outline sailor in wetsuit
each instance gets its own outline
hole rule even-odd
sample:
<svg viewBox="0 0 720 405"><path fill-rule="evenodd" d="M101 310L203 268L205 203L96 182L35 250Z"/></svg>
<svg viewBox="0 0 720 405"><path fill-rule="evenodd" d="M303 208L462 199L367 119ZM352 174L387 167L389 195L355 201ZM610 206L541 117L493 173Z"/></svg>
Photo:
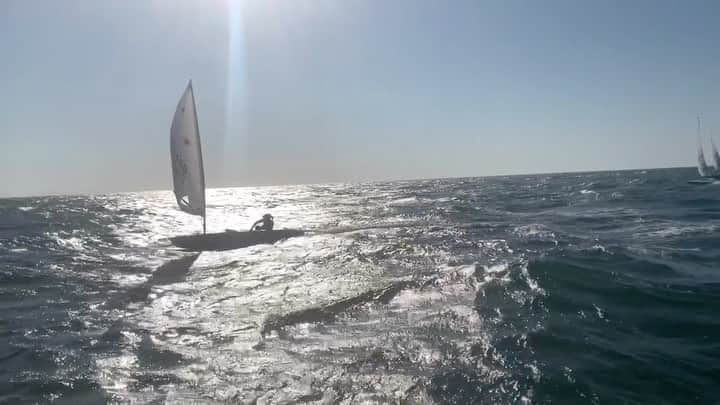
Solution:
<svg viewBox="0 0 720 405"><path fill-rule="evenodd" d="M251 231L270 231L273 229L274 223L272 215L266 213L261 219L255 222L251 228Z"/></svg>

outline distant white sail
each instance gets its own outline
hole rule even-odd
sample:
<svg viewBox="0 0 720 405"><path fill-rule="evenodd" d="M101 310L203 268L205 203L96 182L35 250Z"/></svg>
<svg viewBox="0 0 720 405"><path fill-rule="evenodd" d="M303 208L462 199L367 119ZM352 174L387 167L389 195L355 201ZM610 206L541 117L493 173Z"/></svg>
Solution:
<svg viewBox="0 0 720 405"><path fill-rule="evenodd" d="M712 138L710 140L711 142L713 154L713 159L715 168L715 172L716 174L720 174L720 155Z"/></svg>
<svg viewBox="0 0 720 405"><path fill-rule="evenodd" d="M708 177L714 174L714 170L708 166L705 160L702 143L700 118L698 115L697 120L697 128L698 150L698 171L701 177Z"/></svg>
<svg viewBox="0 0 720 405"><path fill-rule="evenodd" d="M710 167L706 163L702 147L702 145L699 139L698 150L698 171L700 175L701 176L706 177L711 175L712 171Z"/></svg>
<svg viewBox="0 0 720 405"><path fill-rule="evenodd" d="M191 80L178 103L171 127L170 136L171 155L174 190L178 205L181 210L190 214L205 217L205 185L204 172L198 123L192 84ZM203 219L203 229L205 224Z"/></svg>

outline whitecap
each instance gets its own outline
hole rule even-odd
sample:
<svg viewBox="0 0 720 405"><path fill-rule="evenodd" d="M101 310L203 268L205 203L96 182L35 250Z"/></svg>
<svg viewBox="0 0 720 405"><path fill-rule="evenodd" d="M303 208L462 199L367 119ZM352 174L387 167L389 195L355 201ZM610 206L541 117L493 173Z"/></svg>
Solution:
<svg viewBox="0 0 720 405"><path fill-rule="evenodd" d="M555 240L555 234L543 224L533 223L535 224L531 224L515 227L512 232L522 238L529 238L548 239Z"/></svg>
<svg viewBox="0 0 720 405"><path fill-rule="evenodd" d="M416 197L408 197L406 198L402 198L390 201L385 205L389 206L400 206L413 205L419 202L418 198Z"/></svg>
<svg viewBox="0 0 720 405"><path fill-rule="evenodd" d="M710 224L705 225L683 226L668 226L668 227L645 233L647 236L663 238L668 237L674 237L681 236L686 234L701 233L711 233L716 231L718 227Z"/></svg>

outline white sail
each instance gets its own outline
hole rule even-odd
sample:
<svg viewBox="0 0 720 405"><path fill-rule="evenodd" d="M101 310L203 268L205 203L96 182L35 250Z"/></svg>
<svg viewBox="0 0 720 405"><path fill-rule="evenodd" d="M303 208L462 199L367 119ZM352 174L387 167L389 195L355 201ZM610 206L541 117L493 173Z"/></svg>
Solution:
<svg viewBox="0 0 720 405"><path fill-rule="evenodd" d="M705 161L704 153L703 152L702 145L699 139L698 148L698 171L700 175L701 176L706 177L711 175L712 171Z"/></svg>
<svg viewBox="0 0 720 405"><path fill-rule="evenodd" d="M712 138L710 139L712 148L714 165L715 172L716 174L720 174L720 155Z"/></svg>
<svg viewBox="0 0 720 405"><path fill-rule="evenodd" d="M187 213L203 217L203 228L205 228L205 181L197 115L192 85L190 81L177 106L171 128L170 137L171 155L174 190L178 205L181 210Z"/></svg>

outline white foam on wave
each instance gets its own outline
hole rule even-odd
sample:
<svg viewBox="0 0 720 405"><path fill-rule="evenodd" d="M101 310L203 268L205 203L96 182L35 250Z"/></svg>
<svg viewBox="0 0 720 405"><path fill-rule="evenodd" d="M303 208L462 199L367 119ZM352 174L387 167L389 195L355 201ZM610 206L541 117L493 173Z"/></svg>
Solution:
<svg viewBox="0 0 720 405"><path fill-rule="evenodd" d="M417 204L420 200L418 198L413 196L413 197L402 198L393 200L387 203L386 205L389 206L404 206Z"/></svg>
<svg viewBox="0 0 720 405"><path fill-rule="evenodd" d="M550 239L554 241L556 240L556 236L554 232L550 230L547 226L538 223L528 224L529 225L518 226L513 229L513 233L522 238Z"/></svg>
<svg viewBox="0 0 720 405"><path fill-rule="evenodd" d="M430 306L431 302L443 301L443 294L436 290L428 291L404 290L395 296L390 303L390 308L394 308L398 309L416 306Z"/></svg>
<svg viewBox="0 0 720 405"><path fill-rule="evenodd" d="M711 224L703 224L703 225L671 226L661 229L644 233L645 236L664 238L667 237L674 237L697 233L713 233L718 230L718 226ZM634 235L637 236L642 235L642 233Z"/></svg>
<svg viewBox="0 0 720 405"><path fill-rule="evenodd" d="M545 290L539 285L537 281L530 276L528 269L527 263L526 262L522 269L522 274L525 281L532 292L541 295L545 295Z"/></svg>
<svg viewBox="0 0 720 405"><path fill-rule="evenodd" d="M422 325L435 328L440 327L447 327L451 324L453 329L468 329L479 330L480 318L474 308L474 302L479 286L475 277L476 264L456 266L445 265L438 269L439 276L430 283L418 288L408 288L402 291L391 300L387 308L391 313L400 314L407 319L408 324L418 327ZM461 345L466 342L455 342ZM438 308L443 308L439 313Z"/></svg>
<svg viewBox="0 0 720 405"><path fill-rule="evenodd" d="M86 251L85 246L82 238L75 236L71 236L65 237L57 232L46 232L45 236L52 240L60 246L66 248L80 252Z"/></svg>
<svg viewBox="0 0 720 405"><path fill-rule="evenodd" d="M476 289L474 282L475 265L454 266L445 265L438 268L439 277L432 281L432 283L423 288L411 288L403 290L390 301L390 307L403 308L422 306L430 307L430 303L441 302L457 302L464 295L470 294L474 296Z"/></svg>
<svg viewBox="0 0 720 405"><path fill-rule="evenodd" d="M595 304L593 304L593 306L596 311L596 315L597 315L599 319L603 320L607 320L605 318L605 313L600 307Z"/></svg>
<svg viewBox="0 0 720 405"><path fill-rule="evenodd" d="M596 200L600 198L600 193L599 193L596 191L588 189L582 189L584 190L580 190L580 194L587 196L591 196L595 198Z"/></svg>
<svg viewBox="0 0 720 405"><path fill-rule="evenodd" d="M501 263L489 266L484 266L481 271L478 272L478 287L483 286L488 283L493 281L498 280L502 282L510 282L509 271L509 263Z"/></svg>

